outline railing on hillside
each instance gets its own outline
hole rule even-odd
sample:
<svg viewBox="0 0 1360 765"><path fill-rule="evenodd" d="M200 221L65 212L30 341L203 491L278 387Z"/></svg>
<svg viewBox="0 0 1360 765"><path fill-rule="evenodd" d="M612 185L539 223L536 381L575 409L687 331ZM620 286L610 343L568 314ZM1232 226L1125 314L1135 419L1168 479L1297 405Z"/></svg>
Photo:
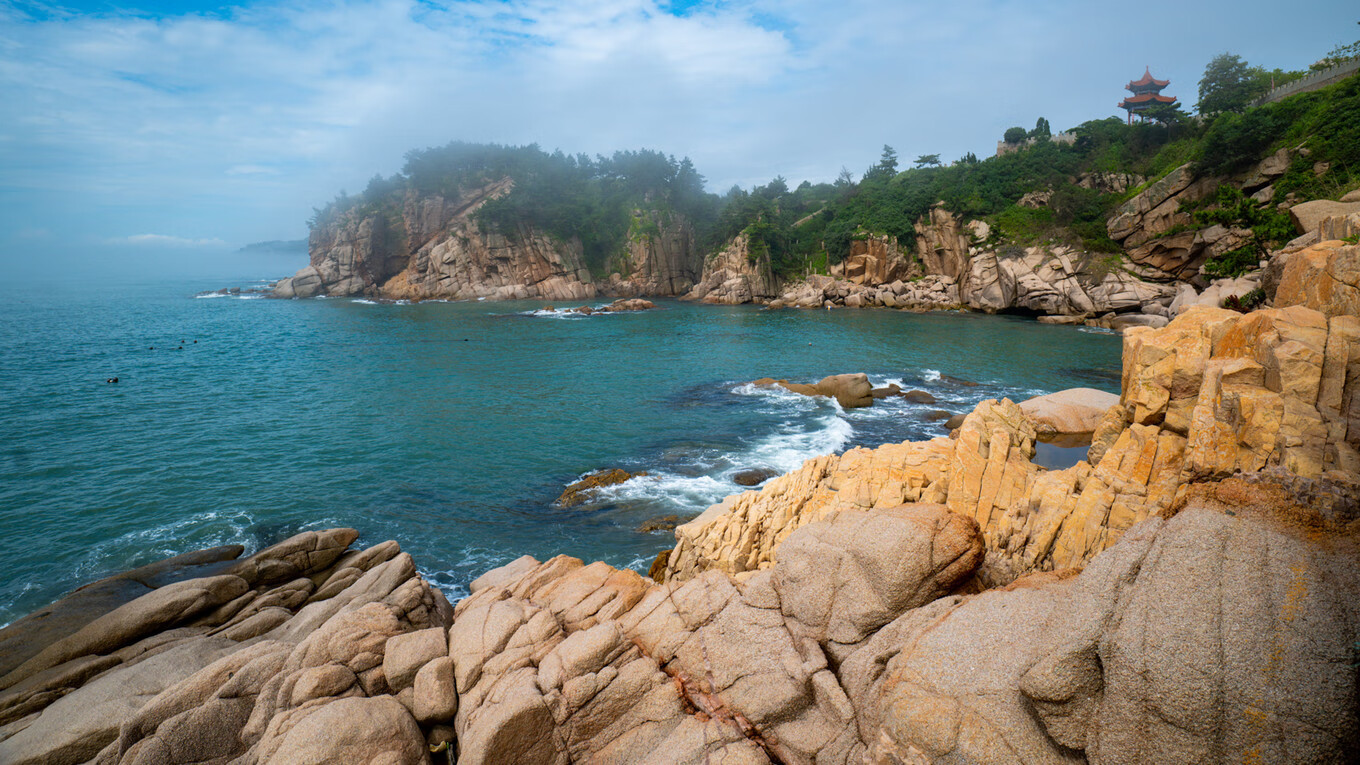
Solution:
<svg viewBox="0 0 1360 765"><path fill-rule="evenodd" d="M1249 103L1249 107L1257 107L1280 100L1288 96L1318 89L1334 83L1360 70L1360 57L1327 69L1312 73L1300 79L1285 84L1273 89L1264 95Z"/></svg>

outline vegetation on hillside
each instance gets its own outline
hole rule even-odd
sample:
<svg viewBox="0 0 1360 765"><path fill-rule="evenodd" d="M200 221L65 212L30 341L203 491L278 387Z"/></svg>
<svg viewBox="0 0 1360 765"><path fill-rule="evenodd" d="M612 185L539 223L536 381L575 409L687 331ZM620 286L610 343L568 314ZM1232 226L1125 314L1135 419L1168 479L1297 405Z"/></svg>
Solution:
<svg viewBox="0 0 1360 765"><path fill-rule="evenodd" d="M454 142L444 146L409 151L402 173L387 179L375 177L362 195L352 197L343 193L325 208L318 209L309 224L315 227L349 213L360 216L381 215L400 226L401 209L407 191L453 199L507 178L513 182L513 191L483 205L477 214L479 222L512 238L530 229L566 241L580 241L588 268L598 271L613 256L622 251L629 236L649 234L654 226L640 223L633 211L683 214L700 230L711 229L717 214L718 198L704 191L704 180L688 158L680 160L653 150L617 151L611 157L547 153L536 145L510 146Z"/></svg>
<svg viewBox="0 0 1360 765"><path fill-rule="evenodd" d="M1268 71L1225 53L1211 60L1199 85L1198 118L1173 105L1160 105L1143 113L1151 119L1131 125L1117 117L1089 121L1064 132L1076 134L1074 143L1054 143L1048 120L1039 117L1034 129L1010 128L1004 137L1016 150L980 161L972 152L947 166L934 153L920 153L911 168L900 169L896 150L885 145L880 160L857 179L844 168L835 183L802 183L792 190L782 176L748 191L736 186L721 196L704 192L703 178L690 161L649 150L619 151L608 157L545 152L537 146L456 143L408 152L402 174L374 178L360 196L342 194L312 217L314 227L344 214L385 216L394 242L401 237L401 208L408 192L452 198L508 177L514 190L480 208L479 221L513 238L530 229L582 245L588 267L599 273L634 238L658 234L656 220L678 213L691 223L701 250L712 253L740 234L747 235L752 258L768 257L775 271L790 276L823 269L846 258L854 241L872 235L892 237L906 250L914 244L915 224L937 203L955 214L989 221L997 235L1014 243L1065 242L1089 251L1119 253L1121 247L1108 237L1105 223L1116 207L1142 189L1103 194L1100 183L1077 184L1080 178L1102 173L1133 174L1152 181L1181 165L1194 162L1199 175L1230 177L1282 147L1302 150L1275 186L1276 200L1292 193L1297 200L1331 196L1360 182L1360 77L1252 109L1247 105L1266 90L1307 72ZM1255 242L1208 265L1210 274L1231 274L1256 263L1265 248L1288 238L1287 215L1227 188L1194 212L1198 223L1251 227ZM1051 192L1044 207L1019 206L1022 196L1035 191ZM1334 49L1328 62L1360 52L1359 43Z"/></svg>

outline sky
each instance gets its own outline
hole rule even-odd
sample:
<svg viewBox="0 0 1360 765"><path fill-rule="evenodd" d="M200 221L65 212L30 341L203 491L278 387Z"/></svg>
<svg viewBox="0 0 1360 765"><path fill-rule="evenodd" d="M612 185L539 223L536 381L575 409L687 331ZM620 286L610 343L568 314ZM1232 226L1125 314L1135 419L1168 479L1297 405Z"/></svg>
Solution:
<svg viewBox="0 0 1360 765"><path fill-rule="evenodd" d="M342 191L359 192L373 175L397 173L408 150L458 140L520 144L594 155L645 147L692 159L714 192L764 183L780 174L791 183L831 181L844 167L859 175L891 144L906 164L920 154L991 156L1005 128L1047 118L1056 130L1116 114L1124 84L1150 68L1188 108L1194 105L1198 80L1211 57L1229 51L1266 68L1303 69L1334 47L1360 38L1360 11L1351 0L1281 3L1244 0L1097 2L1090 0L956 0L949 2L842 0L602 0L576 3L539 0L296 0L231 4L168 0L57 3L0 1L0 264L15 273L176 259L217 259L252 241L305 238L307 215Z"/></svg>

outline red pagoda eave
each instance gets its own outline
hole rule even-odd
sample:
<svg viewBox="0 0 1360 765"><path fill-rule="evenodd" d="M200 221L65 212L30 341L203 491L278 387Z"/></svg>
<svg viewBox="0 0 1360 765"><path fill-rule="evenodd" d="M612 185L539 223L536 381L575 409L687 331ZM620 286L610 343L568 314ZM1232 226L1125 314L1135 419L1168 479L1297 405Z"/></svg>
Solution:
<svg viewBox="0 0 1360 765"><path fill-rule="evenodd" d="M1145 73L1143 77L1136 81L1131 81L1125 88L1131 90L1135 88L1150 85L1155 85L1159 87L1166 87L1171 82L1168 80L1157 80L1150 75L1150 68L1145 68Z"/></svg>
<svg viewBox="0 0 1360 765"><path fill-rule="evenodd" d="M1137 106L1146 105L1157 103L1169 104L1178 101L1176 97L1167 96L1151 93L1146 93L1124 99L1119 105L1119 108L1127 108L1131 105Z"/></svg>

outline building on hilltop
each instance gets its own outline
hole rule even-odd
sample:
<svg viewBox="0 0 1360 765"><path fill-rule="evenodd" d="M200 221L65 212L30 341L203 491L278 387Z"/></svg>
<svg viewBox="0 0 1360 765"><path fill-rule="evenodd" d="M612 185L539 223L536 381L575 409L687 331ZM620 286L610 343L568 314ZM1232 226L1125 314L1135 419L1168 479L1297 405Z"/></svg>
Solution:
<svg viewBox="0 0 1360 765"><path fill-rule="evenodd" d="M1145 72L1141 79L1129 82L1125 87L1135 95L1126 98L1119 103L1118 107L1127 111L1129 125L1133 122L1135 115L1144 120L1140 112L1158 104L1172 105L1177 102L1177 97L1161 95L1160 91L1170 84L1170 80L1157 80L1150 75L1150 68L1145 68Z"/></svg>

